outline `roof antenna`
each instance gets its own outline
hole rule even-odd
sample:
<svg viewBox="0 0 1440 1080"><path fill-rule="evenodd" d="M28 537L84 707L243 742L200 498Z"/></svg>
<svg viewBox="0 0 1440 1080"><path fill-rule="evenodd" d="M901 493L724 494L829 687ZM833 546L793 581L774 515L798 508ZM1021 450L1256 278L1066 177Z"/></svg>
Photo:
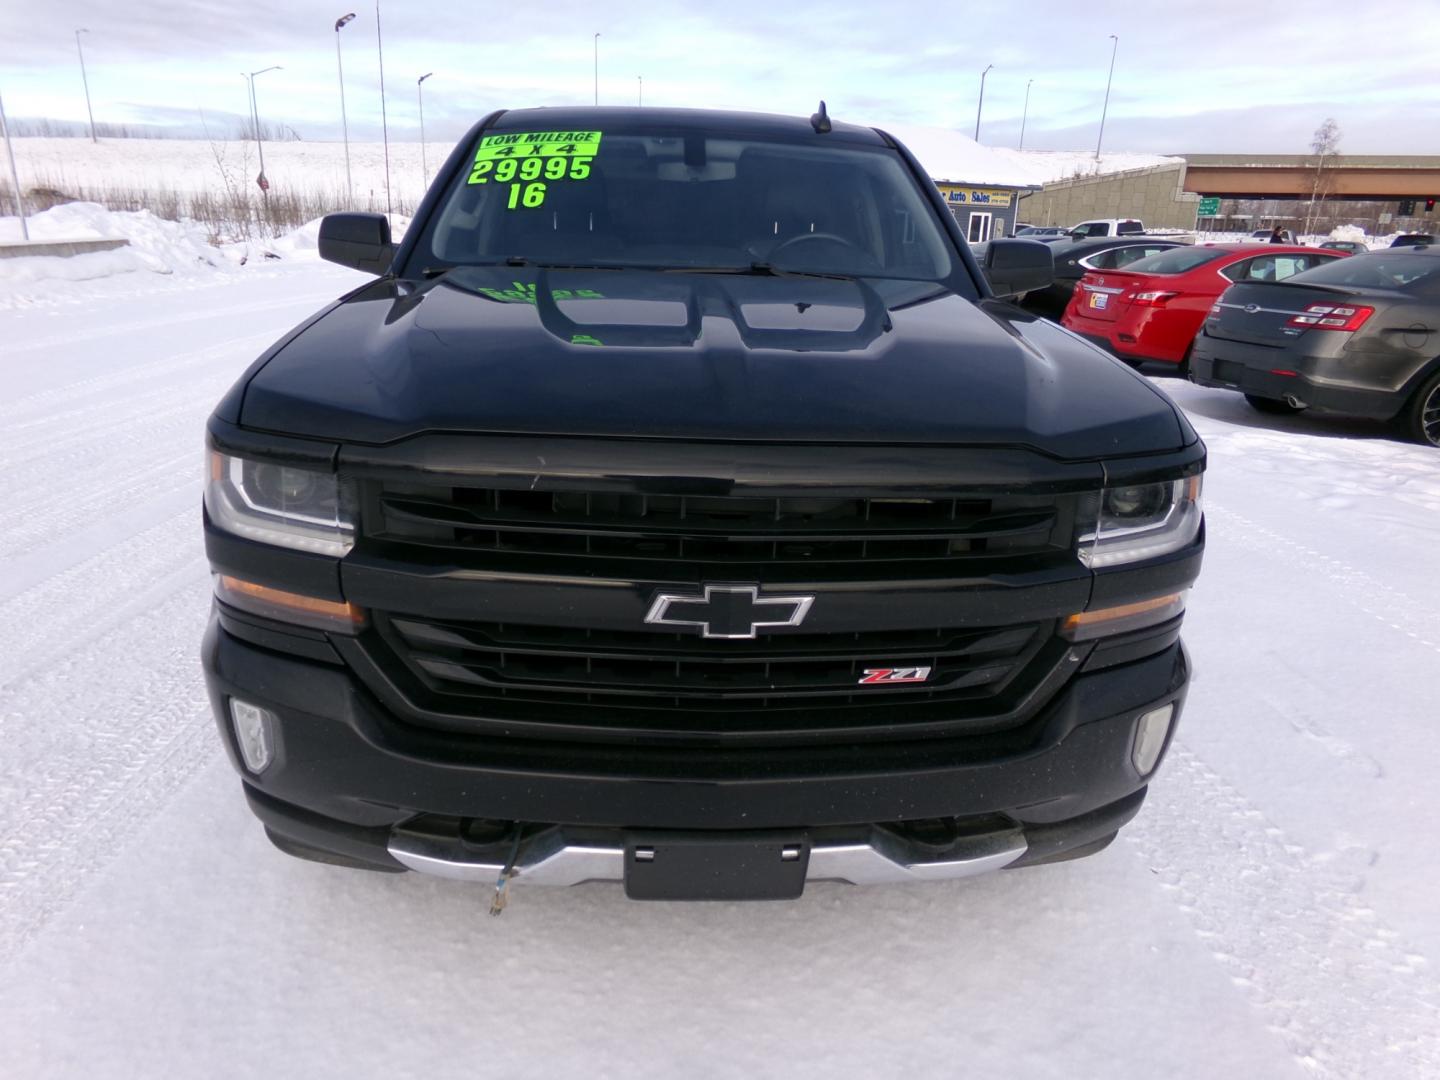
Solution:
<svg viewBox="0 0 1440 1080"><path fill-rule="evenodd" d="M822 99L819 104L819 110L810 117L811 126L817 134L829 133L831 129L831 122L826 109L826 102Z"/></svg>

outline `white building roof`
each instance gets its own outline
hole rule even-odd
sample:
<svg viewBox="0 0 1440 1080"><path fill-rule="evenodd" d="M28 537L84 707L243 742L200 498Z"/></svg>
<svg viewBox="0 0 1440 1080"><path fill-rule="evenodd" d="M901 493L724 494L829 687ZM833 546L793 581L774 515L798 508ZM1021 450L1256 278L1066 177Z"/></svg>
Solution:
<svg viewBox="0 0 1440 1080"><path fill-rule="evenodd" d="M951 129L903 124L879 124L880 129L892 134L909 148L934 181L973 185L1018 188L1040 188L1048 177L1014 156L1014 152L984 146L968 136Z"/></svg>

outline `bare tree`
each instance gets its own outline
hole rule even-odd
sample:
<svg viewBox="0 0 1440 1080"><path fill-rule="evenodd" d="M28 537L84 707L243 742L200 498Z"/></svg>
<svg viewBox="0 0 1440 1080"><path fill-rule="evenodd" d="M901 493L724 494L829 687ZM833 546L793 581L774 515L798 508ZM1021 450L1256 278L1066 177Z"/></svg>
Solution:
<svg viewBox="0 0 1440 1080"><path fill-rule="evenodd" d="M1339 156L1338 151L1341 135L1340 127L1334 118L1327 118L1313 133L1310 150L1314 156L1314 171L1312 177L1312 188L1302 233L1307 236L1311 230L1311 225L1316 216L1317 203L1322 205L1332 186L1334 167Z"/></svg>

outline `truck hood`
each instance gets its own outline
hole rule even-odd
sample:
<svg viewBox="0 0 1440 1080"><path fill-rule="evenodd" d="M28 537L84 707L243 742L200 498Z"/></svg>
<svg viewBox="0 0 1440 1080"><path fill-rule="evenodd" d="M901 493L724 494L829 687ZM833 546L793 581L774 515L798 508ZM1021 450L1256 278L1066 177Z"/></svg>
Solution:
<svg viewBox="0 0 1440 1080"><path fill-rule="evenodd" d="M1027 446L1057 458L1080 459L1171 450L1195 439L1165 395L1124 366L1059 327L996 301L974 302L933 283L638 271L465 268L422 286L383 280L351 295L300 333L255 371L243 392L240 421L244 427L344 442L383 444L429 431L733 441Z"/></svg>

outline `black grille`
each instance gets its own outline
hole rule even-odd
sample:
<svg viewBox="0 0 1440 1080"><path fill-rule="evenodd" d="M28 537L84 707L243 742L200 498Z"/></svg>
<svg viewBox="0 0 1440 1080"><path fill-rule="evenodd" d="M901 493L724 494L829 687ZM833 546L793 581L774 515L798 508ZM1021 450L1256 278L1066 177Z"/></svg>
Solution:
<svg viewBox="0 0 1440 1080"><path fill-rule="evenodd" d="M715 643L697 637L477 623L437 623L393 616L388 624L407 664L440 686L483 687L500 694L529 691L582 695L588 701L611 695L627 697L630 704L759 699L770 704L819 697L854 699L865 672L893 668L929 668L926 682L875 684L866 688L868 695L965 691L1002 684L1036 636L1035 626L978 631L939 630L865 634L793 635L757 639L757 645L741 650L731 641Z"/></svg>
<svg viewBox="0 0 1440 1080"><path fill-rule="evenodd" d="M378 613L366 650L371 660L392 668L391 678L428 724L473 728L499 725L511 734L563 734L605 738L607 732L681 737L702 732L770 740L871 730L868 737L901 738L937 721L966 730L992 730L1007 723L991 723L1057 670L1060 654L1051 623L1005 628L823 634L784 633L745 642L706 640L694 634L602 631L541 626L430 620ZM859 685L867 669L930 667L924 683Z"/></svg>
<svg viewBox="0 0 1440 1080"><path fill-rule="evenodd" d="M423 593L452 575L475 601L426 615L426 601L381 589L389 603L360 600L374 614L374 630L340 647L373 689L419 726L516 738L735 746L916 739L935 735L991 732L1014 727L1072 671L1053 622L933 628L948 617L941 604L917 603L911 630L866 630L867 609L929 595L915 583L994 577L1043 579L1072 569L1077 495L1063 493L1070 485L1025 483L1025 471L1010 467L1017 481L939 492L923 461L888 489L876 483L877 467L817 471L838 484L830 490L754 489L724 475L690 474L678 449L674 480L601 467L588 457L529 477L514 468L472 477L388 468L379 476L362 477L360 564L373 557L378 582L423 567ZM849 615L828 617L826 633L803 627L763 630L755 640L720 640L644 626L647 599L672 587L688 594L711 582L753 582L763 590L814 591L815 582L845 586ZM924 681L863 684L867 669L929 668ZM737 471L763 476L765 463L738 452ZM474 569L490 575L491 593L466 574ZM907 626L893 605L880 625Z"/></svg>
<svg viewBox="0 0 1440 1080"><path fill-rule="evenodd" d="M929 560L972 555L1014 555L1069 548L1069 530L1054 496L840 497L646 494L626 492L524 490L391 484L371 493L366 534L387 542L520 555L565 556L709 565Z"/></svg>

